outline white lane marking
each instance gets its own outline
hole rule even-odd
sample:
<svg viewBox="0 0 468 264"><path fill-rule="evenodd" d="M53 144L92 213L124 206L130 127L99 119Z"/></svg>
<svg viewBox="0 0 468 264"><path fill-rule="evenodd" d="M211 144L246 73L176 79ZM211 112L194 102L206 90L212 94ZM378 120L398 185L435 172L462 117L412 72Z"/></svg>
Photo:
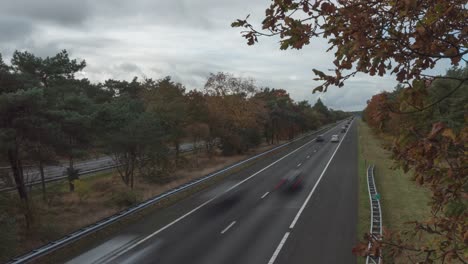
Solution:
<svg viewBox="0 0 468 264"><path fill-rule="evenodd" d="M236 221L234 221L224 229L221 231L221 234L223 234L229 230L232 226L236 224Z"/></svg>
<svg viewBox="0 0 468 264"><path fill-rule="evenodd" d="M120 256L124 254L153 237L175 224L181 220L187 217L207 204L211 202L215 199L222 195L222 194L214 197L195 208L158 230L145 237L131 245L130 247L123 249L118 253L107 260L102 263L109 263ZM314 138L304 144L296 149L277 160L245 179L236 184L224 192L225 193L237 187L243 183L249 180L270 167L301 149L307 145L315 141L316 138ZM326 131L328 132L332 130L338 126L334 126Z"/></svg>
<svg viewBox="0 0 468 264"><path fill-rule="evenodd" d="M131 250L141 244L160 233L168 228L201 208L212 201L218 197L214 197L209 200L195 208L163 227L140 240L136 242L130 246L122 250L118 253L114 255L107 260L102 263L110 263L115 259Z"/></svg>
<svg viewBox="0 0 468 264"><path fill-rule="evenodd" d="M261 199L265 198L269 193L270 192L266 192L262 197L261 195Z"/></svg>
<svg viewBox="0 0 468 264"><path fill-rule="evenodd" d="M268 263L269 264L273 264L275 261L280 252L286 241L290 233L291 232L286 232L277 248L276 249Z"/></svg>
<svg viewBox="0 0 468 264"><path fill-rule="evenodd" d="M310 157L310 155L309 155L305 158L309 159Z"/></svg>
<svg viewBox="0 0 468 264"><path fill-rule="evenodd" d="M310 199L317 187L326 171L329 165L333 159L335 155L345 138L348 132L347 130L342 140L339 143L325 167L322 172L317 181L313 187L311 191L304 202L300 209L296 215L289 228L292 229L293 229L298 220Z"/></svg>
<svg viewBox="0 0 468 264"><path fill-rule="evenodd" d="M301 163L300 163L296 166L299 167L303 164Z"/></svg>
<svg viewBox="0 0 468 264"><path fill-rule="evenodd" d="M314 151L314 154L317 150L314 149L313 153Z"/></svg>

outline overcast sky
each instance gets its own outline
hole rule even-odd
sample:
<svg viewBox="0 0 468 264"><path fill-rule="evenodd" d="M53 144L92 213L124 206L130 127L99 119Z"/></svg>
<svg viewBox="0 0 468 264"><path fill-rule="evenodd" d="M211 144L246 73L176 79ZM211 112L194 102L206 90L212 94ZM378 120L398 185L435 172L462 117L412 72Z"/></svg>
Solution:
<svg viewBox="0 0 468 264"><path fill-rule="evenodd" d="M251 13L252 22L261 22L268 0L112 0L105 1L80 0L17 0L2 2L0 10L0 52L7 61L15 50L27 50L39 56L52 56L63 49L67 49L73 58L85 59L87 63L83 76L97 82L110 78L131 80L133 76L157 79L169 75L183 84L189 89L202 88L210 72L229 72L239 76L252 77L256 79L258 85L286 89L295 100L309 100L312 104L320 96L330 108L346 110L363 110L367 100L374 94L384 90L392 90L396 83L394 76L376 77L360 75L346 82L343 88L330 88L327 93L312 94L312 89L319 84L313 81L313 67L325 71L332 67L333 54L325 52L327 46L325 40L316 40L302 50L279 51L278 39L261 39L260 43L249 47L239 33L240 30L231 28L230 23Z"/></svg>

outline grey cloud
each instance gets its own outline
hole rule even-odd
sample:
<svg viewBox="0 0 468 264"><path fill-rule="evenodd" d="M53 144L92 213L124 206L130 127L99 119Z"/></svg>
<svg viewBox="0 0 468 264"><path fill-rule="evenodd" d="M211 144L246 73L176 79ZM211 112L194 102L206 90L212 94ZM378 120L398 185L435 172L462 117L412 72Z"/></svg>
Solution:
<svg viewBox="0 0 468 264"><path fill-rule="evenodd" d="M312 67L325 70L332 66L333 54L325 52L327 45L326 40L315 40L308 46L301 50L280 51L277 38L262 38L258 45L248 46L239 34L240 30L231 28L230 23L237 18L241 18L250 13L252 21L257 23L261 21L269 1L232 0L100 0L18 0L3 2L0 11L0 52L6 60L15 49L28 50L39 56L49 56L55 54L62 49L67 49L74 58L86 59L88 65L81 76L97 82L103 81L109 78L130 80L135 76L157 79L169 75L183 84L189 89L202 88L210 72L230 72L238 76L248 76L256 79L258 85L286 89L295 100L307 100L314 104L319 96L331 107L335 109L358 110L363 108L367 99L374 94L384 89L392 89L395 85L394 77L374 78L364 75L348 80L342 89L332 88L325 94L312 94L312 89L320 83L313 81Z"/></svg>
<svg viewBox="0 0 468 264"><path fill-rule="evenodd" d="M51 22L66 26L80 24L85 21L88 16L90 9L89 2L84 0L76 1L78 0L43 0L39 1L35 0L18 0L14 1L3 1L0 13L4 15L13 15L34 20Z"/></svg>
<svg viewBox="0 0 468 264"><path fill-rule="evenodd" d="M12 42L16 41L23 40L29 36L33 30L32 24L28 21L17 17L7 16L0 16L0 34L2 41L0 42Z"/></svg>

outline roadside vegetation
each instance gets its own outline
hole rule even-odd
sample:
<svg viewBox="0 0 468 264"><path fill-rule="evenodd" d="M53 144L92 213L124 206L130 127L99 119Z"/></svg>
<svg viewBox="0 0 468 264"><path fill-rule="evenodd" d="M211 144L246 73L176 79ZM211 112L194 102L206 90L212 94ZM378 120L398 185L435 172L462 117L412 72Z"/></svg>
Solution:
<svg viewBox="0 0 468 264"><path fill-rule="evenodd" d="M10 172L1 174L1 183L16 186L16 193L1 194L0 229L2 236L0 243L0 259L4 259L57 237L79 227L92 222L180 183L231 163L252 152L296 137L300 134L344 118L347 113L330 109L319 100L312 106L307 101L295 102L285 90L256 86L254 79L237 77L228 73L209 74L205 86L188 91L183 84L176 82L169 77L156 80L149 79L125 81L109 79L101 83L92 83L88 79L76 77L84 71L87 62L70 58L68 52L64 50L51 57L42 58L25 51L15 51L9 64L0 57L0 165L10 167ZM64 160L68 163L66 184L53 184L50 188L45 184L31 192L27 185L29 179L25 174L25 167L36 167L44 181L43 168ZM121 165L115 173L93 178L80 179L78 170L73 164L78 160L97 155L108 155ZM181 153L180 146L182 142L191 142L197 147L188 155Z"/></svg>
<svg viewBox="0 0 468 264"><path fill-rule="evenodd" d="M384 221L386 213L389 219L388 230L383 241L375 242L382 245L387 256L392 262L404 263L410 261L424 261L429 256L434 257L441 262L465 263L467 250L468 220L466 192L467 185L466 156L466 146L468 142L467 117L466 113L468 104L468 85L456 80L461 79L468 79L468 67L450 69L444 77L431 83L425 91L427 98L416 100L413 90L422 88L422 81L415 81L412 88L405 88L399 85L391 92L384 92L373 96L363 113L365 122L381 140L387 150L373 153L377 167L377 186L382 194ZM453 91L444 98L443 103L425 107L438 99L446 90ZM416 190L414 183L425 189L424 194ZM427 194L429 198L428 208L423 205ZM389 153L393 161L393 166L386 158ZM362 125L362 131L369 133L367 126ZM404 258L393 258L402 253ZM392 165L393 172L385 168ZM388 202L392 204L392 208L386 208ZM410 179L414 182L409 184L405 179ZM387 198L386 192L393 196ZM425 254L414 254L421 251Z"/></svg>
<svg viewBox="0 0 468 264"><path fill-rule="evenodd" d="M358 121L359 139L359 178L360 182L359 191L359 210L358 237L362 238L369 232L370 226L370 208L366 174L367 166L372 164L375 165L375 178L377 189L381 196L380 200L382 207L383 227L387 230L406 230L408 227L407 223L417 219L424 219L430 217L430 194L428 190L420 186L412 180L410 173L406 173L399 169L394 169L394 162L391 157L391 152L384 147L392 143L389 138L382 134L376 134L371 130L367 124L360 120ZM407 259L402 255L396 260L384 254L386 263L405 263ZM360 257L361 263L364 263L364 258Z"/></svg>
<svg viewBox="0 0 468 264"><path fill-rule="evenodd" d="M468 180L466 147L468 143L467 111L468 79L466 66L468 50L467 11L466 0L407 1L381 0L332 1L322 0L274 0L267 6L260 26L249 15L234 21L230 26L242 29L241 34L247 41L247 45L254 45L263 38L278 37L279 48L283 50L305 48L316 40L321 39L327 42L327 51L334 53L334 59L322 65L333 65L333 70L328 66L313 70L317 81L321 81L313 92L325 92L330 88L346 86L347 80L359 75L395 77L399 84L395 92L378 94L371 99L365 111L364 119L377 134L382 134L392 142L391 146L387 146L397 167L410 174L412 179L430 192L430 216L425 219L414 219L412 233L397 229L385 233L382 238L369 235L353 249L354 254L362 256L379 255L383 248L392 256L405 255L405 263L467 263L468 255ZM439 73L441 67L452 67L446 75ZM426 237L423 244L415 241L414 237ZM372 242L372 248L367 248L368 242Z"/></svg>

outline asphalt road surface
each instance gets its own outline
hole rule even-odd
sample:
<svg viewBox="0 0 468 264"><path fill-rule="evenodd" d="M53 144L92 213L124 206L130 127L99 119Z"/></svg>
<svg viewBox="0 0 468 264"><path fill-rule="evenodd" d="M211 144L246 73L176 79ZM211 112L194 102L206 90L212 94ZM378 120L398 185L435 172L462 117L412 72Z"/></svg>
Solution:
<svg viewBox="0 0 468 264"><path fill-rule="evenodd" d="M72 257L67 263L128 263L213 264L331 263L357 263L351 251L356 239L358 178L357 171L357 137L356 124L352 124L346 133L339 132L343 122L324 134L325 142L316 142L311 138L300 140L281 152L272 155L257 162L253 165L229 176L221 183L181 201L174 205L158 211L122 229L117 234L91 245L80 254ZM292 170L301 170L303 177L300 187L291 191L278 186L282 178ZM331 134L337 134L341 137L339 144L330 142Z"/></svg>
<svg viewBox="0 0 468 264"><path fill-rule="evenodd" d="M94 159L90 159L82 161L76 161L74 165L75 169L79 169L81 172L88 171L111 166L115 165L114 160L109 156L102 156ZM59 165L47 166L44 167L44 176L46 180L49 179L65 176L68 163L64 163ZM39 171L36 166L32 167L24 167L25 182L28 183L38 181L40 180L40 176ZM183 152L191 151L195 145L192 143L184 143L180 145L180 151ZM7 167L3 168L0 168L0 170L8 171L11 175L10 169ZM0 181L0 187L2 184Z"/></svg>

